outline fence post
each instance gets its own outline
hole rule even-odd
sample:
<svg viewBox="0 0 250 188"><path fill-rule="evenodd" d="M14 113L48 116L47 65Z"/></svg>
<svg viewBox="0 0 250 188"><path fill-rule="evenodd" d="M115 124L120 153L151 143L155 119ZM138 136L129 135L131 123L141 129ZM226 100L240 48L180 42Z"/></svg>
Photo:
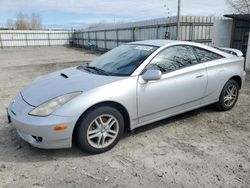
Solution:
<svg viewBox="0 0 250 188"><path fill-rule="evenodd" d="M69 38L68 43L69 47L70 45L71 40L72 42L72 46L74 42L74 40L73 35L70 35L70 31L68 31L68 40Z"/></svg>
<svg viewBox="0 0 250 188"><path fill-rule="evenodd" d="M1 48L3 48L2 37L0 32L0 40Z"/></svg>
<svg viewBox="0 0 250 188"><path fill-rule="evenodd" d="M28 46L28 44L27 33L25 33L25 39L27 48Z"/></svg>
<svg viewBox="0 0 250 188"><path fill-rule="evenodd" d="M97 40L97 31L95 31L95 39L96 51L98 49Z"/></svg>
<svg viewBox="0 0 250 188"><path fill-rule="evenodd" d="M116 31L116 38L117 48L119 44L119 42L118 29L114 30Z"/></svg>
<svg viewBox="0 0 250 188"><path fill-rule="evenodd" d="M156 39L159 39L159 27L161 26L157 25L156 32Z"/></svg>
<svg viewBox="0 0 250 188"><path fill-rule="evenodd" d="M192 22L190 23L191 27L190 36L190 41L193 41L194 31L194 23Z"/></svg>
<svg viewBox="0 0 250 188"><path fill-rule="evenodd" d="M98 42L97 37L97 31L95 31L95 37L96 47L97 45L97 40Z"/></svg>
<svg viewBox="0 0 250 188"><path fill-rule="evenodd" d="M82 46L84 49L84 39L85 41L84 36L84 32L82 32L82 38L81 37L82 41ZM79 46L80 44L80 42L78 41ZM79 36L81 36L80 34L79 32ZM79 37L78 36L78 38L79 38Z"/></svg>
<svg viewBox="0 0 250 188"><path fill-rule="evenodd" d="M135 28L132 28L132 41L135 41Z"/></svg>
<svg viewBox="0 0 250 188"><path fill-rule="evenodd" d="M105 50L107 50L107 41L106 38L107 40L106 34L106 30L104 30L104 42Z"/></svg>
<svg viewBox="0 0 250 188"><path fill-rule="evenodd" d="M51 46L50 41L50 34L48 32L48 40L49 46Z"/></svg>

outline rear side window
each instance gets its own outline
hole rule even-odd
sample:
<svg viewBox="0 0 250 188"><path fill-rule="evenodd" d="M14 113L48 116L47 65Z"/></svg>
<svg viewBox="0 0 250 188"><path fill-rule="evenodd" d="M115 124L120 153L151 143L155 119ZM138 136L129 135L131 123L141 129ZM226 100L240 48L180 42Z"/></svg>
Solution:
<svg viewBox="0 0 250 188"><path fill-rule="evenodd" d="M202 63L215 60L220 59L221 59L224 57L218 54L204 49L193 47L195 54L199 62Z"/></svg>

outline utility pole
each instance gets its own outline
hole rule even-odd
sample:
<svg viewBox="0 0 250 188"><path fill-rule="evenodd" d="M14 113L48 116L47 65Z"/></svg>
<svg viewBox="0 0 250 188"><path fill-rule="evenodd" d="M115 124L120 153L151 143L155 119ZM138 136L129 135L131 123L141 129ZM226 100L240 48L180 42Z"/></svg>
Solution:
<svg viewBox="0 0 250 188"><path fill-rule="evenodd" d="M176 36L177 40L180 40L180 32L179 34L180 30L180 13L181 9L180 11L181 7L181 0L178 0L178 4L177 15L177 33L176 31L177 35L177 38Z"/></svg>
<svg viewBox="0 0 250 188"><path fill-rule="evenodd" d="M166 33L165 31L164 39L169 39L169 26L168 28L169 20L170 10L165 3L164 8L168 9L167 10L167 14L166 25Z"/></svg>

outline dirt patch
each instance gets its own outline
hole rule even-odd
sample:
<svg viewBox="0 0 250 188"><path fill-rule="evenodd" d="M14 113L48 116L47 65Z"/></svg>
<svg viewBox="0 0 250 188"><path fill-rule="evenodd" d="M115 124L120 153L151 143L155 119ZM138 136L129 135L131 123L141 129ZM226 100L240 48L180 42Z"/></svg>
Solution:
<svg viewBox="0 0 250 188"><path fill-rule="evenodd" d="M219 112L210 107L207 107L187 113L140 128L131 133L126 133L123 138L115 148L110 151L100 155L88 155L81 152L75 145L72 149L52 150L42 150L30 146L19 138L14 128L6 122L5 108L17 92L37 77L59 69L78 65L92 59L97 56L84 51L65 48L41 48L35 53L33 48L15 50L19 60L8 64L14 57L10 49L0 52L0 102L3 106L0 110L0 187L59 187L106 187L249 187L250 181L250 77L248 77L246 84L241 91L238 103L233 110L226 112ZM35 58L37 63L29 61ZM38 55L34 58L34 53Z"/></svg>

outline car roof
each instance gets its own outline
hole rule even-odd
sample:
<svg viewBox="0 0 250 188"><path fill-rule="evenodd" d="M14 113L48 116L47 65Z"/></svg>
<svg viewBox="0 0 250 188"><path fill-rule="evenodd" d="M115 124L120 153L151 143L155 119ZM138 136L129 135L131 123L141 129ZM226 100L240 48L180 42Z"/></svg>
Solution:
<svg viewBox="0 0 250 188"><path fill-rule="evenodd" d="M165 40L159 39L161 40L151 40L137 41L128 43L128 44L139 45L147 45L151 46L162 47L166 45L189 45L197 47L217 53L225 57L227 57L234 56L227 53L213 47L212 47L199 43L187 41L173 40Z"/></svg>
<svg viewBox="0 0 250 188"><path fill-rule="evenodd" d="M173 40L165 40L161 39L159 40L150 40L138 41L127 43L129 44L138 45L142 45L155 46L160 48L165 46L168 45L188 45L193 46L207 50L208 50L215 53L219 54L225 57L230 57L235 56L228 53L213 47L209 46L199 43L187 41Z"/></svg>
<svg viewBox="0 0 250 188"><path fill-rule="evenodd" d="M145 41L140 41L130 42L129 44L143 45L147 45L161 47L168 44L174 43L177 41L171 40L143 40Z"/></svg>

